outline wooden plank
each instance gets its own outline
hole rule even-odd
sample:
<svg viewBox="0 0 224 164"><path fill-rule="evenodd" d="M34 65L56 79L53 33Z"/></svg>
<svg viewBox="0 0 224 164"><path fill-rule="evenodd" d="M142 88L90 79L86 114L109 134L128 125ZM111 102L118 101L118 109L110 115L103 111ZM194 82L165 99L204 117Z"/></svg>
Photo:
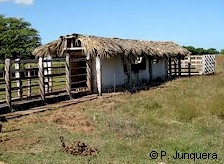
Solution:
<svg viewBox="0 0 224 164"><path fill-rule="evenodd" d="M40 77L37 75L34 76L28 77L23 77L23 80L32 79L36 79ZM19 78L12 78L11 81L15 81L20 79Z"/></svg>
<svg viewBox="0 0 224 164"><path fill-rule="evenodd" d="M33 71L38 71L40 69L38 68L29 67L24 69L27 71L30 71L28 70Z"/></svg>
<svg viewBox="0 0 224 164"><path fill-rule="evenodd" d="M20 60L21 65L22 64L26 63L24 64L29 63L33 63L37 64L38 63L38 59L27 59L25 60Z"/></svg>
<svg viewBox="0 0 224 164"><path fill-rule="evenodd" d="M46 77L50 77L63 76L67 74L65 73L59 73L55 74L48 74L44 76Z"/></svg>
<svg viewBox="0 0 224 164"><path fill-rule="evenodd" d="M69 51L83 51L85 49L82 47L72 47L70 48L64 48L64 50Z"/></svg>
<svg viewBox="0 0 224 164"><path fill-rule="evenodd" d="M72 70L81 69L86 69L86 67L75 67L77 68L72 68Z"/></svg>
<svg viewBox="0 0 224 164"><path fill-rule="evenodd" d="M44 59L43 62L65 62L65 58L53 58L51 59Z"/></svg>
<svg viewBox="0 0 224 164"><path fill-rule="evenodd" d="M6 102L10 109L12 106L12 102L11 104L12 99L11 94L11 60L9 59L5 59L5 77L6 89L5 87L6 91Z"/></svg>
<svg viewBox="0 0 224 164"><path fill-rule="evenodd" d="M47 68L55 69L59 69L63 68L64 70L65 66L52 66Z"/></svg>
<svg viewBox="0 0 224 164"><path fill-rule="evenodd" d="M39 84L34 84L30 85L22 86L22 88L26 88L39 86ZM18 87L11 87L11 90L17 90L21 88Z"/></svg>
<svg viewBox="0 0 224 164"><path fill-rule="evenodd" d="M71 62L76 62L85 61L86 63L87 59L85 58L81 58L77 59L71 59Z"/></svg>
<svg viewBox="0 0 224 164"><path fill-rule="evenodd" d="M87 81L88 80L81 80L83 81L71 82L71 85L83 83Z"/></svg>
<svg viewBox="0 0 224 164"><path fill-rule="evenodd" d="M87 76L87 74L78 74L76 75L71 75L71 77L76 77L83 76Z"/></svg>

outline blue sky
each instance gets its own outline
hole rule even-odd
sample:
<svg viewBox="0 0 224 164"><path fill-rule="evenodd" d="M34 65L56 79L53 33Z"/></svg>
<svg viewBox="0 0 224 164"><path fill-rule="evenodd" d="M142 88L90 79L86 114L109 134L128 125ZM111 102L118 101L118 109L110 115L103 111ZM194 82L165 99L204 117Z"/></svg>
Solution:
<svg viewBox="0 0 224 164"><path fill-rule="evenodd" d="M3 14L7 17L20 17L31 23L33 27L39 31L43 44L56 39L63 35L74 33L88 34L97 36L125 38L147 40L173 41L181 45L189 46L190 45L197 47L208 48L224 49L224 0L0 0L0 14Z"/></svg>

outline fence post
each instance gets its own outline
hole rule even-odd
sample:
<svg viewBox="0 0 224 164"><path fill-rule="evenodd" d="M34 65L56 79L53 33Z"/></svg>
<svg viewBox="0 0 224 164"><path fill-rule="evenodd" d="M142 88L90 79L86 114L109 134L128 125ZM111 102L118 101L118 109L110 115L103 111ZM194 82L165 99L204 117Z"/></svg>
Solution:
<svg viewBox="0 0 224 164"><path fill-rule="evenodd" d="M12 104L11 99L12 101L11 90L11 60L7 58L6 60L5 58L5 81L6 85L5 83L6 87L5 87L6 89L6 102L12 112Z"/></svg>
<svg viewBox="0 0 224 164"><path fill-rule="evenodd" d="M43 58L41 57L40 56L38 64L39 70L38 74L39 76L39 81L40 93L42 101L45 103L45 91L44 76L43 62Z"/></svg>
<svg viewBox="0 0 224 164"><path fill-rule="evenodd" d="M175 59L174 64L175 78L177 75L177 61Z"/></svg>
<svg viewBox="0 0 224 164"><path fill-rule="evenodd" d="M179 56L178 61L178 75L180 78L181 74L181 58Z"/></svg>
<svg viewBox="0 0 224 164"><path fill-rule="evenodd" d="M31 96L31 73L30 68L31 70L31 65L29 62L27 68L28 69L27 72L27 78L28 76L27 82L28 88L27 93L28 97Z"/></svg>
<svg viewBox="0 0 224 164"><path fill-rule="evenodd" d="M17 80L16 81L18 89L18 96L20 99L21 101L23 97L23 95L22 82L20 74L20 59L19 58L15 60L15 76Z"/></svg>
<svg viewBox="0 0 224 164"><path fill-rule="evenodd" d="M68 94L70 99L72 98L71 91L71 63L70 54L67 53L66 56L66 67L65 65L66 69L66 90Z"/></svg>
<svg viewBox="0 0 224 164"><path fill-rule="evenodd" d="M188 66L188 75L190 78L191 74L191 63L189 61Z"/></svg>

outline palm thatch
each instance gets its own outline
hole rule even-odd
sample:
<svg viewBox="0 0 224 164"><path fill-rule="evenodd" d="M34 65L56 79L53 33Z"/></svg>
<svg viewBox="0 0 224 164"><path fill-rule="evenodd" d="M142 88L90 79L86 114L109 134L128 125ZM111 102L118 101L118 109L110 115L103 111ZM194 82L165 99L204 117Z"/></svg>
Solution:
<svg viewBox="0 0 224 164"><path fill-rule="evenodd" d="M108 38L92 36L86 36L78 34L73 34L71 35L64 36L59 39L37 48L33 51L33 54L38 57L39 56L49 56L47 55L56 56L63 56L67 50L66 44L66 40L71 39L73 40L75 44L79 43L83 49L83 51L91 56L95 56L97 55L103 58L108 58L115 55L123 54L126 56L144 56L146 55L158 57L169 56L185 56L191 53L186 49L173 42L150 41L136 40L125 39L113 38Z"/></svg>

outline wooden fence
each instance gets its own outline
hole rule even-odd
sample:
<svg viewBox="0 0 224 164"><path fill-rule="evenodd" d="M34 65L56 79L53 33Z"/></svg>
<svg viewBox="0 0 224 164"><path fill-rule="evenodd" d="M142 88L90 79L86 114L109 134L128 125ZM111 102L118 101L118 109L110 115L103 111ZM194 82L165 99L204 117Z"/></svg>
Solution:
<svg viewBox="0 0 224 164"><path fill-rule="evenodd" d="M190 63L192 68L194 68L194 72L193 70L192 75L201 75L214 74L215 72L216 63L215 62L215 55L213 54L209 54L211 55L193 55L185 57L185 59L181 61L181 65L182 69L186 69L187 68L189 63Z"/></svg>
<svg viewBox="0 0 224 164"><path fill-rule="evenodd" d="M7 59L4 61L0 61L0 106L6 104L8 108L13 108L18 102L22 104L22 101L29 101L39 99L43 102L46 102L46 97L49 97L53 95L57 95L60 93L68 96L72 99L72 94L91 91L88 79L91 78L90 69L90 65L89 61L85 58L71 59L71 55L67 54L66 57L60 58L56 58L52 59L49 57L36 59L22 60L18 59L14 60Z"/></svg>
<svg viewBox="0 0 224 164"><path fill-rule="evenodd" d="M172 77L185 76L191 76L196 74L194 73L198 73L194 66L189 62L185 62L183 66L183 59L173 58L169 58L168 67L168 76Z"/></svg>
<svg viewBox="0 0 224 164"><path fill-rule="evenodd" d="M204 75L211 74L215 73L215 66L216 68L215 61L215 55L190 55L192 56L187 56L183 59L173 58L169 58L168 67L168 75L171 76L187 76L200 75Z"/></svg>
<svg viewBox="0 0 224 164"><path fill-rule="evenodd" d="M41 99L44 103L46 100L46 96L56 95L60 93L64 93L69 95L71 98L71 94L84 91L88 89L72 88L73 83L72 82L72 76L82 76L80 75L71 75L71 63L75 62L79 62L79 60L71 60L70 55L65 56L67 57L54 59L48 58L44 58L24 60L18 60L20 59L14 60L7 59L4 61L0 61L0 106L4 106L2 105L5 104L10 108L11 108L18 102L31 100L36 99ZM76 83L80 83L78 80Z"/></svg>

